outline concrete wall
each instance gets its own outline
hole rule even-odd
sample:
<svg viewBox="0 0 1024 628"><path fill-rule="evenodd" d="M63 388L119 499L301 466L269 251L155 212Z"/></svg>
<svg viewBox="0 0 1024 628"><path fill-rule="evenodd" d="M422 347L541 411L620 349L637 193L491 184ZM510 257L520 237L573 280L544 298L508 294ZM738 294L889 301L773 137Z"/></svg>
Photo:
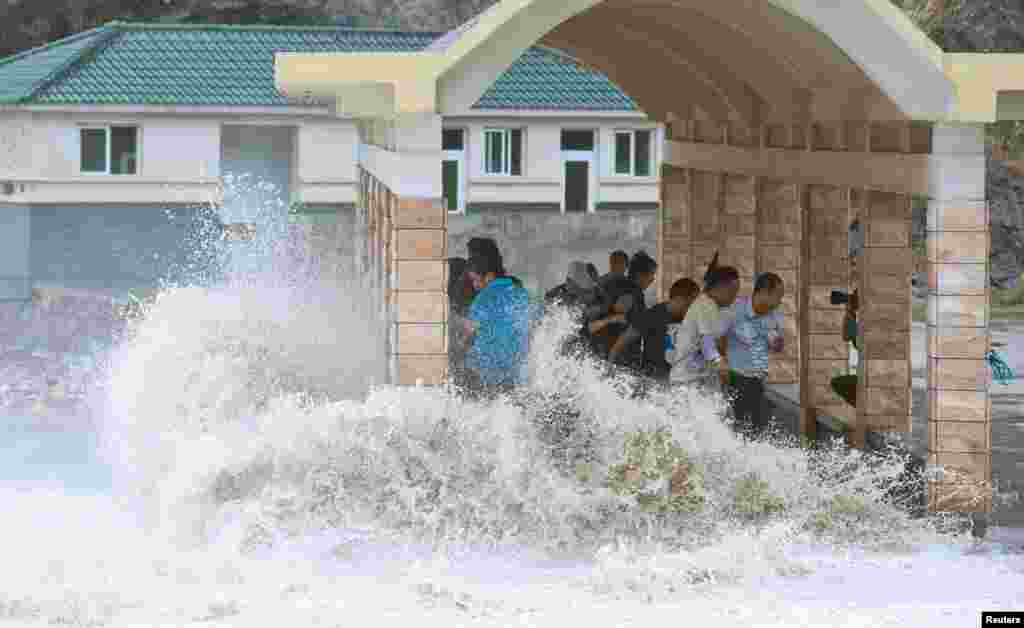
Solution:
<svg viewBox="0 0 1024 628"><path fill-rule="evenodd" d="M30 220L29 209L24 206L0 204L0 302L24 300L30 296L30 266L29 243Z"/></svg>
<svg viewBox="0 0 1024 628"><path fill-rule="evenodd" d="M570 261L580 260L594 263L602 274L608 270L608 257L611 251L621 249L631 254L642 249L656 256L656 210L632 210L620 211L607 210L587 215L544 212L493 210L466 215L448 215L448 255L467 257L466 244L471 237L493 237L499 245L508 271L522 279L533 293L549 290L563 281ZM336 206L333 213L319 212L295 217L293 221L324 258L348 260L354 255L355 210L348 206ZM650 304L654 304L655 292L653 286L647 296Z"/></svg>
<svg viewBox="0 0 1024 628"><path fill-rule="evenodd" d="M358 149L359 139L356 125L349 121L333 119L327 120L304 121L297 131L295 157L293 162L296 166L292 199L303 203L314 204L356 203Z"/></svg>
<svg viewBox="0 0 1024 628"><path fill-rule="evenodd" d="M218 236L208 209L183 207L119 205L115 206L62 206L48 205L31 207L30 250L29 262L33 284L45 286L52 285L79 290L116 292L153 287L162 279L180 279L193 272L209 270L213 262L210 239Z"/></svg>
<svg viewBox="0 0 1024 628"><path fill-rule="evenodd" d="M448 222L448 247L450 256L467 257L466 244L471 237L491 237L496 240L502 252L507 270L522 279L533 293L547 291L563 281L570 261L580 260L594 263L602 274L608 271L608 256L613 250L622 249L631 255L642 248L652 256L656 256L656 211L645 210L613 211L609 210L587 215L521 211L512 213L501 211L487 211L466 216L451 215ZM647 296L649 303L654 304L655 293L653 285Z"/></svg>

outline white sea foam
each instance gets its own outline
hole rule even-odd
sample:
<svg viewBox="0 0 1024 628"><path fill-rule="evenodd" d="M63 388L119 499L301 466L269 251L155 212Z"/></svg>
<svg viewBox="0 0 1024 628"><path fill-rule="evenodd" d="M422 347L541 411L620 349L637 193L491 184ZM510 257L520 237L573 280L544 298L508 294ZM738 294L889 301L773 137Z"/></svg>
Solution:
<svg viewBox="0 0 1024 628"><path fill-rule="evenodd" d="M977 621L978 611L1024 606L1024 557L1000 543L974 544L938 519L914 519L885 499L885 487L902 479L903 461L895 457L872 459L834 447L811 455L790 441L748 442L736 438L722 418L722 400L686 391L633 399L628 382L606 378L601 365L563 356L556 350L574 325L566 312L552 312L538 328L532 341L530 386L515 398L486 402L467 401L449 389L383 387L383 335L363 281L333 265L329 273L288 233L280 211L258 215L260 238L222 251L220 279L166 287L101 364L105 375L96 387L99 447L82 442L94 455L81 469L110 468L113 481L83 496L41 480L34 486L2 482L4 570L0 570L0 618L24 625L203 626L342 626L364 618L380 625L624 625L687 620L707 626L883 626L920 622L949 627ZM632 434L662 430L684 451L704 501L696 511L650 514L606 485ZM665 477L651 480L651 490L669 491Z"/></svg>

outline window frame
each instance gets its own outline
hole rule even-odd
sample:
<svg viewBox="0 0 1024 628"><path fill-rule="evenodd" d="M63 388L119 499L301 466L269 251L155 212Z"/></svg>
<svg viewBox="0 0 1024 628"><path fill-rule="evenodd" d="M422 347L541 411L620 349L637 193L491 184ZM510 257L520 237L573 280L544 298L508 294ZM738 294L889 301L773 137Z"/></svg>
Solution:
<svg viewBox="0 0 1024 628"><path fill-rule="evenodd" d="M459 151L464 153L467 152L467 139L468 133L466 128L461 126L443 126L442 131L442 151ZM450 131L458 131L460 134L461 148L455 149L448 149L444 148L444 139L443 134Z"/></svg>
<svg viewBox="0 0 1024 628"><path fill-rule="evenodd" d="M458 171L457 185L458 189L458 204L455 210L447 209L447 203L445 204L449 215L464 215L467 211L467 201L468 187L467 183L468 173L469 153L468 146L472 130L465 126L454 125L442 127L442 169L444 161L453 161L457 163ZM444 149L443 133L447 131L460 131L462 148L456 149ZM442 200L447 201L443 194L444 183L442 174Z"/></svg>
<svg viewBox="0 0 1024 628"><path fill-rule="evenodd" d="M657 141L656 130L648 128L623 129L614 129L613 136L611 162L612 176L623 177L649 178L654 176L655 166L655 145ZM645 175L636 175L636 157L637 133L648 132L649 138L647 152L647 159L650 173ZM629 172L618 172L618 138L621 134L629 137L628 157L629 161Z"/></svg>
<svg viewBox="0 0 1024 628"><path fill-rule="evenodd" d="M98 176L105 176L124 177L139 176L141 169L141 125L132 123L110 123L106 124L77 124L78 134L78 156L79 162L78 175L91 177ZM112 131L113 127L132 128L135 132L135 172L112 174ZM83 133L90 130L104 130L105 154L105 171L84 171L83 153L84 149Z"/></svg>
<svg viewBox="0 0 1024 628"><path fill-rule="evenodd" d="M524 163L525 131L524 127L484 127L483 132L483 172L484 176L505 177L523 177L525 170ZM493 172L489 170L490 154L490 138L494 134L501 134L502 140L502 166L499 172ZM512 172L512 139L514 131L519 131L520 143L519 149L520 161L520 170L518 174Z"/></svg>

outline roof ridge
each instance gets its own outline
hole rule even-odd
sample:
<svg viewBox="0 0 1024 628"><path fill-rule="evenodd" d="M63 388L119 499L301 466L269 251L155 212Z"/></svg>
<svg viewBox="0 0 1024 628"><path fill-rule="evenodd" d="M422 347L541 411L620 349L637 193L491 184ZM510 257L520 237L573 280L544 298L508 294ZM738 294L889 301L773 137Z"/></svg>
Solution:
<svg viewBox="0 0 1024 628"><path fill-rule="evenodd" d="M431 35L437 37L443 35L448 31L426 31L380 27L352 27L340 25L284 25L262 24L229 24L207 23L178 23L135 21L110 21L103 26L119 30L205 30L230 32L235 31L272 31L295 32L363 32L391 33L409 35Z"/></svg>
<svg viewBox="0 0 1024 628"><path fill-rule="evenodd" d="M121 33L116 30L102 26L92 30L96 38L90 45L84 48L56 68L52 72L35 83L21 99L23 101L29 101L42 91L66 77L82 60L89 56L93 56L101 51Z"/></svg>
<svg viewBox="0 0 1024 628"><path fill-rule="evenodd" d="M23 59L39 53L72 43L81 39L95 36L109 30L107 25L102 25L48 43L30 48L6 57L0 58L0 67Z"/></svg>

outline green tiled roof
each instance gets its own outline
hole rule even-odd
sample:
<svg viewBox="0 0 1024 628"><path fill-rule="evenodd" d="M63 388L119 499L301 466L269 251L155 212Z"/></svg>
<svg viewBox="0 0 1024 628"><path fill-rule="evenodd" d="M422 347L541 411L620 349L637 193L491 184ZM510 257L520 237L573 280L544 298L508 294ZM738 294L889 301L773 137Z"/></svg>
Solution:
<svg viewBox="0 0 1024 628"><path fill-rule="evenodd" d="M82 56L111 34L107 31L101 28L56 41L46 46L34 49L0 60L0 102L22 102L46 85L48 81L58 77L66 70L78 62Z"/></svg>
<svg viewBox="0 0 1024 628"><path fill-rule="evenodd" d="M129 24L116 22L0 61L0 102L20 104L64 104L279 106L290 104L274 87L274 52L394 52L422 50L443 34L329 27L301 27ZM563 53L535 46L515 62L479 100L474 109L636 111L633 101L603 75L584 68Z"/></svg>

